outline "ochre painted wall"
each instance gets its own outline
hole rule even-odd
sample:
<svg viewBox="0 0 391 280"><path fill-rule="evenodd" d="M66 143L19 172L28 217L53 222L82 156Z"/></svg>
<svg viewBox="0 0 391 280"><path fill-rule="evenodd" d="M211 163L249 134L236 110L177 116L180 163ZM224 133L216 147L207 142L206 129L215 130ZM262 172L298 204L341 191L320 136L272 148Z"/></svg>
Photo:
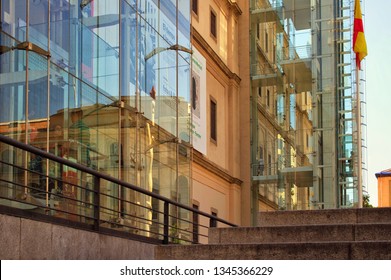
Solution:
<svg viewBox="0 0 391 280"><path fill-rule="evenodd" d="M385 177L378 177L378 207L391 207L391 176L387 176Z"/></svg>

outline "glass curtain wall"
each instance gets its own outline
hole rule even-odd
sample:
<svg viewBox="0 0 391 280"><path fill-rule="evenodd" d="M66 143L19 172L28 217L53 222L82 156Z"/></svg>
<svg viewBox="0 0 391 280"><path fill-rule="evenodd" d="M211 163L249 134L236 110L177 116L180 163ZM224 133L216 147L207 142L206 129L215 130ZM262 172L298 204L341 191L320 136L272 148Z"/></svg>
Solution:
<svg viewBox="0 0 391 280"><path fill-rule="evenodd" d="M339 148L338 161L339 170L340 174L338 188L338 203L340 207L356 207L359 200L358 181L358 176L362 176L361 182L364 192L366 188L366 174L365 170L366 160L366 151L365 112L358 116L357 113L357 99L359 93L360 95L360 100L361 112L365 109L365 82L364 71L357 69L355 62L355 57L350 50L352 49L352 41L353 33L351 27L354 21L354 4L347 0L340 0L337 5L337 16L340 20L336 23L336 27L341 31L336 42L338 64L337 65L338 98L339 102L338 107L338 144ZM362 153L361 164L358 154L360 147ZM361 136L358 135L358 123L361 127ZM359 83L360 92L357 94L357 83ZM360 80L358 82L356 74L359 71ZM362 141L361 147L358 146L358 141ZM358 174L360 168L362 173Z"/></svg>
<svg viewBox="0 0 391 280"><path fill-rule="evenodd" d="M1 0L0 13L1 26L0 35L1 48L0 57L0 125L1 133L62 157L88 166L101 172L186 204L190 201L190 106L190 53L181 51L180 45L190 50L190 1L160 0L19 0ZM102 184L102 192L111 196L102 202L102 219L136 223L148 230L152 229L153 211L163 207L153 202L151 198L139 195L114 185ZM49 180L8 168L0 175L3 187L4 180L8 182L1 192L2 198L13 197L20 195L34 196L33 188L43 192L47 204L53 192L66 192L60 184L52 184ZM63 177L68 170L27 154L19 154L7 147L1 147L1 158L11 162L16 162L50 176ZM83 187L72 194L86 203L91 202L92 178L78 172L72 180ZM181 213L172 213L174 217L179 217Z"/></svg>
<svg viewBox="0 0 391 280"><path fill-rule="evenodd" d="M358 172L363 168L358 162L358 153L357 118L356 108L355 78L351 75L356 71L352 54L352 25L354 6L352 1L335 0L319 1L294 0L290 1L274 0L252 0L251 5L251 42L252 117L254 121L252 127L252 149L254 206L259 194L263 200L268 201L267 206L276 209L315 209L345 207L356 207L358 202L357 183ZM361 100L366 96L361 92ZM359 104L363 109L364 101ZM261 210L265 206L260 203Z"/></svg>
<svg viewBox="0 0 391 280"><path fill-rule="evenodd" d="M314 186L313 179L313 143L312 72L313 68L312 59L313 40L312 35L312 11L309 1L254 0L251 3L251 59L252 101L252 118L258 121L253 122L252 131L252 178L255 191L252 195L257 199L260 194L262 201L267 201L265 209L265 203L253 202L259 205L260 210L271 208L283 210L309 209Z"/></svg>

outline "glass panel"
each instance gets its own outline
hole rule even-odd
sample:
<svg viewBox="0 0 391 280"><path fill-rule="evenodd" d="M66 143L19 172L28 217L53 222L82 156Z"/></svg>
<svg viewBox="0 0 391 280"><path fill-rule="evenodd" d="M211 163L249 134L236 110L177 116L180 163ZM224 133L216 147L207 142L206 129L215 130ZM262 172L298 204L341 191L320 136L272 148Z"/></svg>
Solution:
<svg viewBox="0 0 391 280"><path fill-rule="evenodd" d="M178 103L178 119L179 133L178 137L183 141L190 143L191 112L190 81L190 66L187 61L180 56L178 56L178 94L179 98Z"/></svg>
<svg viewBox="0 0 391 280"><path fill-rule="evenodd" d="M176 20L176 13L175 0L162 0L161 2L160 0L159 20L158 25L159 23L158 31L169 46L174 45L177 43Z"/></svg>
<svg viewBox="0 0 391 280"><path fill-rule="evenodd" d="M28 97L28 117L29 121L36 121L40 119L47 119L48 113L47 109L48 107L48 86L47 82L48 78L47 71L47 59L30 51L28 54L28 90L29 88Z"/></svg>
<svg viewBox="0 0 391 280"><path fill-rule="evenodd" d="M26 29L27 22L26 18L27 14L26 7L27 9L27 0L14 1L6 0L2 0L2 4L3 4L5 8L2 12L2 14L4 21L2 29L4 25L4 31L9 32L9 34L18 40L22 42L27 40Z"/></svg>
<svg viewBox="0 0 391 280"><path fill-rule="evenodd" d="M151 104L151 99L156 99L158 93L156 88L157 80L157 75L159 68L158 58L157 54L162 51L166 50L163 48L158 48L159 35L156 30L157 26L157 8L152 1L147 2L147 19L149 21L145 23L140 35L143 41L143 45L142 47L146 54L141 57L142 61L143 69L140 69L140 78L142 91L145 95L144 101L141 105L141 110L145 112L145 116L150 119L154 118L152 110L153 108L148 104Z"/></svg>
<svg viewBox="0 0 391 280"><path fill-rule="evenodd" d="M178 43L176 1L138 1L132 0L112 1L106 0L92 1L80 9L80 1L32 1L11 1L1 0L1 46L10 47L28 39L46 50L50 44L51 58L49 72L47 59L33 52L11 50L0 55L0 132L48 151L56 155L87 166L149 190L189 204L190 150L185 142L189 142L190 100L189 89L190 55L168 48ZM41 203L54 205L59 217L80 221L90 221L93 198L93 177L72 168L1 146L1 158L11 163L19 164L21 168L2 167L1 182L6 181L2 194L20 196L34 183L34 188L45 195ZM163 230L160 225L162 205L151 198L104 181L100 188L105 195L102 212L107 222L126 220L131 223L137 223L145 230L155 228L157 234ZM180 44L190 49L189 30L189 3L181 3L180 24ZM29 29L26 28L26 7L30 7ZM27 181L22 170L27 167L31 170ZM46 31L50 20L50 34ZM173 209L172 214L178 215L178 210ZM178 146L178 135L183 142ZM154 224L144 219L154 219ZM184 190L177 189L183 183ZM18 182L22 187L16 188Z"/></svg>
<svg viewBox="0 0 391 280"><path fill-rule="evenodd" d="M118 2L110 1L105 0L107 5L101 4L97 5L92 14L93 24L87 25L88 30L90 30L91 34L86 33L82 43L83 47L91 37L97 39L92 39L92 44L93 54L92 61L85 60L86 68L89 63L93 68L92 72L93 76L92 80L94 85L101 91L107 93L107 95L118 98L119 94L118 80L119 76L119 6Z"/></svg>
<svg viewBox="0 0 391 280"><path fill-rule="evenodd" d="M285 115L285 95L283 94L277 94L277 118L279 125L283 126L284 125L286 116Z"/></svg>
<svg viewBox="0 0 391 280"><path fill-rule="evenodd" d="M48 22L49 24L48 15L48 0L36 1L38 0L29 0L29 20L28 41L29 41L37 45L45 50L48 50ZM50 1L53 2L55 1Z"/></svg>
<svg viewBox="0 0 391 280"><path fill-rule="evenodd" d="M290 93L290 127L294 129L296 129L296 93L292 93L291 95Z"/></svg>
<svg viewBox="0 0 391 280"><path fill-rule="evenodd" d="M96 83L94 84L93 78L95 73L94 62L94 57L96 57L97 46L99 41L99 39L94 32L98 24L97 21L97 11L95 11L95 3L96 2L92 1L82 8L75 7L78 12L77 17L79 26L73 26L80 29L73 30L77 36L73 37L71 33L71 38L78 38L75 40L70 40L71 45L73 45L74 49L72 54L77 62L77 70L76 75L80 78L87 82L91 83L91 86L96 87Z"/></svg>
<svg viewBox="0 0 391 280"><path fill-rule="evenodd" d="M189 55L186 53L178 52L178 116L179 144L177 145L178 153L178 171L177 186L179 195L178 199L181 204L190 205L191 177L190 163L191 159L191 150L188 144L191 143L191 107L190 78L191 72ZM179 209L178 218L178 225L181 230L185 230L178 236L182 239L187 240L193 239L190 233L192 229L190 224L186 221L190 220L191 216L189 212L183 209ZM189 42L184 44L188 47Z"/></svg>
<svg viewBox="0 0 391 280"><path fill-rule="evenodd" d="M168 51L160 54L159 56L160 68L158 72L159 78L159 87L158 87L160 95L159 104L158 118L160 126L167 130L170 134L176 135L176 124L177 100L177 94L176 57L176 53L173 51Z"/></svg>
<svg viewBox="0 0 391 280"><path fill-rule="evenodd" d="M135 108L136 80L136 54L137 30L136 12L133 7L129 6L128 1L123 0L121 3L121 41L120 50L121 72L121 79L120 96L126 96L125 102L131 107Z"/></svg>
<svg viewBox="0 0 391 280"><path fill-rule="evenodd" d="M77 13L78 21L73 20L71 25L70 34L71 41L70 62L71 66L75 65L75 69L72 71L86 82L90 83L92 87L97 88L111 96L118 97L119 87L118 88L119 68L119 3L111 1L102 1L98 4L93 1L81 9L76 9L81 12Z"/></svg>
<svg viewBox="0 0 391 280"><path fill-rule="evenodd" d="M22 51L10 49L0 55L0 133L23 142L27 142L26 125L26 74L26 52ZM23 198L26 190L23 186L27 183L26 173L17 166L24 167L27 163L27 159L26 154L9 145L0 142L0 158L2 162L0 169L0 193L2 197L14 198L19 199ZM16 45L16 42L1 31L0 36L0 46L9 47ZM33 137L37 135L35 132Z"/></svg>
<svg viewBox="0 0 391 280"><path fill-rule="evenodd" d="M190 39L190 22L191 18L190 7L191 1L178 1L178 33L178 44L187 48L190 48L191 44ZM187 56L186 57L190 59L190 58L191 57Z"/></svg>
<svg viewBox="0 0 391 280"><path fill-rule="evenodd" d="M27 94L28 102L27 111L28 115L27 122L27 129L25 130L27 137L27 143L43 150L47 150L47 146L48 110L48 82L47 60L43 57L32 52L28 52L28 96ZM45 174L46 174L46 160L41 158L40 156L30 154L28 158L28 169L35 172L28 173L28 186L34 189L29 189L32 194L40 199L46 199L46 192L50 190L47 189Z"/></svg>
<svg viewBox="0 0 391 280"><path fill-rule="evenodd" d="M70 65L70 38L73 38L73 40L77 40L77 36L70 37L70 33L76 25L74 21L71 21L71 14L70 5L69 1L50 1L50 51L52 56L51 60L57 64L61 67L70 70L75 70L75 64Z"/></svg>
<svg viewBox="0 0 391 280"><path fill-rule="evenodd" d="M26 56L24 51L15 50L11 50L0 55L1 79L0 80L0 122L3 123L7 122L11 124L14 123L10 128L16 128L11 130L17 134L18 130L17 128L19 122L25 120L25 100L26 70ZM3 33L0 33L1 45L8 47L14 46L17 43Z"/></svg>

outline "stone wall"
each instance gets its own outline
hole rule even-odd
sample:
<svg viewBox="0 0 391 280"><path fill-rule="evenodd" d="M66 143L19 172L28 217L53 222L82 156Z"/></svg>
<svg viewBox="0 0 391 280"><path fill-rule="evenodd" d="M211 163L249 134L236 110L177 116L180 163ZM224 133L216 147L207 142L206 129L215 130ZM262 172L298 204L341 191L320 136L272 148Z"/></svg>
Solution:
<svg viewBox="0 0 391 280"><path fill-rule="evenodd" d="M144 243L127 239L105 235L97 233L53 224L0 214L0 259L19 259L28 260L33 259L44 260L53 259L76 260L80 259L99 260L103 259L112 260L122 260L126 259L143 260L149 260L154 258L154 253L156 245Z"/></svg>

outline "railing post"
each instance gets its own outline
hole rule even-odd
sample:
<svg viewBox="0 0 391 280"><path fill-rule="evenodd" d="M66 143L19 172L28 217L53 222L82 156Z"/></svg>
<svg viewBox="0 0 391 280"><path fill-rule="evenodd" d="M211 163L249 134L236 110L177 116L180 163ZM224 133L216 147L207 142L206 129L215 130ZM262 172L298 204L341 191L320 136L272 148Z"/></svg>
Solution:
<svg viewBox="0 0 391 280"><path fill-rule="evenodd" d="M99 230L100 220L100 179L98 176L94 176L93 179L93 183L94 197L93 201L94 207L94 227L97 232Z"/></svg>
<svg viewBox="0 0 391 280"><path fill-rule="evenodd" d="M166 200L164 203L164 230L163 234L164 234L163 244L168 244L169 242L169 204Z"/></svg>

